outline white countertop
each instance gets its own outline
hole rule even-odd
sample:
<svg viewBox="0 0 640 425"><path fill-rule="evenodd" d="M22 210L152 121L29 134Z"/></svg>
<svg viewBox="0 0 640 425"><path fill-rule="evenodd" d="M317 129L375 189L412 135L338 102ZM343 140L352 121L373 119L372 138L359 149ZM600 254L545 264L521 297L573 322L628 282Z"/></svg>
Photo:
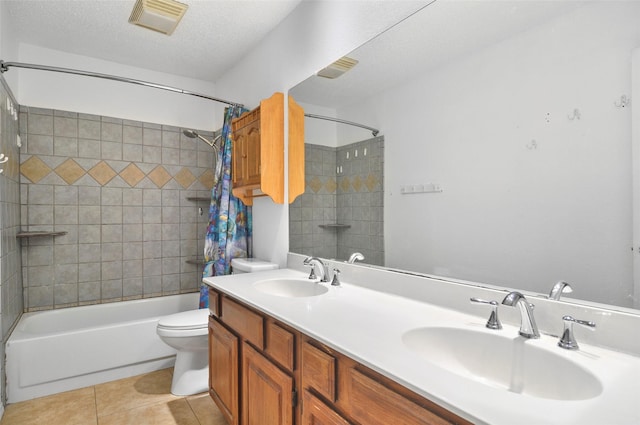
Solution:
<svg viewBox="0 0 640 425"><path fill-rule="evenodd" d="M580 424L607 425L640 424L640 358L582 343L578 351L563 350L557 346L557 338L545 335L539 339L525 341L565 357L589 371L599 379L604 389L600 395L586 400L562 400L546 399L510 392L504 389L493 387L439 367L407 348L402 341L402 335L409 330L428 326L472 329L482 332L500 332L516 336L519 328L507 325L500 331L490 331L484 327L485 319L423 302L369 289L344 281L340 287L330 287L326 294L313 297L288 298L271 295L255 290L252 285L258 280L278 278L307 278L306 273L289 268L264 272L205 278L206 284L242 301L375 370L459 415L477 424L507 425L526 424Z"/></svg>

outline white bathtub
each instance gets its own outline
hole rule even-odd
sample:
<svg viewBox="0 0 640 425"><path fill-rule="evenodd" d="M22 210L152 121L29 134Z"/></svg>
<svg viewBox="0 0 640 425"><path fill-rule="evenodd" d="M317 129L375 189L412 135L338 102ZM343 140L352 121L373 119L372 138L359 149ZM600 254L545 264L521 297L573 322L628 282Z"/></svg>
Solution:
<svg viewBox="0 0 640 425"><path fill-rule="evenodd" d="M7 402L12 403L97 384L173 366L175 359L175 350L163 343L156 333L156 325L159 318L166 315L198 308L199 293L188 294L29 313L24 313L6 343Z"/></svg>

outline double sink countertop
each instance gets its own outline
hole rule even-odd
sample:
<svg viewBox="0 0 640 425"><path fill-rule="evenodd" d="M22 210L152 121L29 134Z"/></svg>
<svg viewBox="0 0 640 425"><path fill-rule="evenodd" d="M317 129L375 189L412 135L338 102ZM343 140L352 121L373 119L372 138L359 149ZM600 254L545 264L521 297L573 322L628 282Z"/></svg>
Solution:
<svg viewBox="0 0 640 425"><path fill-rule="evenodd" d="M470 421L479 424L544 424L619 425L640 423L640 406L637 401L640 390L640 357L583 343L576 352L557 347L557 338L543 334L539 340L525 340L517 335L519 327L505 324L502 330L495 331L484 328L489 311L480 311L478 316L398 295L375 290L347 281L333 287L326 283L317 283L328 287L328 291L321 295L306 297L282 297L259 291L253 286L256 282L268 279L307 279L308 274L295 269L281 269L263 272L204 278L206 284L259 310L367 366ZM428 353L409 348L405 341L412 330L437 327L439 331L465 335L469 331L474 337L469 339L469 350L477 349L476 341L483 343L485 333L488 341L514 339L521 346L530 345L537 352L547 353L544 358L552 375L556 373L548 359L556 358L580 370L584 370L598 382L599 388L583 399L564 399L551 387L548 397L542 387L532 394L511 391L462 367L443 367L436 361L430 361ZM487 369L499 369L504 359L496 358L494 364L487 364ZM562 369L558 369L558 379L562 379ZM523 359L525 369L529 360Z"/></svg>

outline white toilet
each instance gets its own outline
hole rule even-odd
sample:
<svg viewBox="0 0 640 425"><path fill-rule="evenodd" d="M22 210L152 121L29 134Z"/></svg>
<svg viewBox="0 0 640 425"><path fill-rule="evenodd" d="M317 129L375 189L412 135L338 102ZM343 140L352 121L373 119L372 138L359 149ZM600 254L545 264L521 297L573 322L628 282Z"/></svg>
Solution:
<svg viewBox="0 0 640 425"><path fill-rule="evenodd" d="M276 264L255 258L234 258L231 262L232 274L250 273L278 269L278 265Z"/></svg>
<svg viewBox="0 0 640 425"><path fill-rule="evenodd" d="M209 309L198 309L181 312L163 317L159 321L157 327L157 333L163 341L177 351L171 388L171 393L178 396L183 396L197 394L208 390L208 323Z"/></svg>
<svg viewBox="0 0 640 425"><path fill-rule="evenodd" d="M209 309L196 309L165 316L160 319L157 326L157 333L162 340L177 351L171 388L171 393L177 396L183 396L196 394L208 391L209 372L208 361L208 325ZM233 273L249 273L257 271L277 269L279 265L252 258L239 258L232 260Z"/></svg>

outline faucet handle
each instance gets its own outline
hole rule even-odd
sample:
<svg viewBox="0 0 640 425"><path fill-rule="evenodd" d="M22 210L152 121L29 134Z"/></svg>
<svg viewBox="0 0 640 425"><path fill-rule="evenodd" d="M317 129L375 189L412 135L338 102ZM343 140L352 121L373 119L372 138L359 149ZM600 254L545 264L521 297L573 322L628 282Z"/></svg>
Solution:
<svg viewBox="0 0 640 425"><path fill-rule="evenodd" d="M317 277L315 273L315 265L311 262L312 258L312 257L309 256L308 258L307 256L303 262L303 265L310 267L310 273L308 279L313 280L317 279Z"/></svg>
<svg viewBox="0 0 640 425"><path fill-rule="evenodd" d="M339 275L341 272L339 269L335 268L334 267L333 272L334 272L333 277L331 284L333 286L340 286Z"/></svg>
<svg viewBox="0 0 640 425"><path fill-rule="evenodd" d="M482 299L477 298L472 296L469 301L473 304L483 304L491 306L492 311L488 320L485 326L490 329L498 330L503 328L502 327L501 323L498 317L498 307L499 303L495 300L489 301Z"/></svg>
<svg viewBox="0 0 640 425"><path fill-rule="evenodd" d="M562 348L572 350L577 350L579 347L575 339L573 331L573 324L576 323L591 329L595 328L596 324L592 321L588 321L575 319L571 316L567 315L563 317L564 329L561 337L557 345Z"/></svg>
<svg viewBox="0 0 640 425"><path fill-rule="evenodd" d="M313 280L317 279L317 277L315 273L315 267L312 263L310 266L309 264L310 269L310 273L308 279Z"/></svg>

